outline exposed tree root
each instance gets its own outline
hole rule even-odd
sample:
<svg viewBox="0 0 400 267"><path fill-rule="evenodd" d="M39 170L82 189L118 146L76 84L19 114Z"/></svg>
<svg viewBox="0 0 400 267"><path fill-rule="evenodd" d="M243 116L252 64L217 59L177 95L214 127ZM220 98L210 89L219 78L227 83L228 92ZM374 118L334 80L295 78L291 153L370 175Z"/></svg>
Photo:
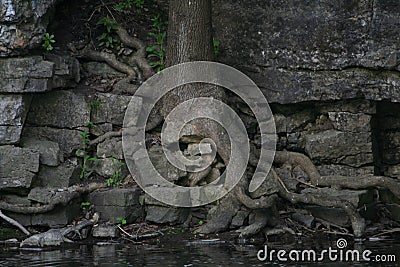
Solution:
<svg viewBox="0 0 400 267"><path fill-rule="evenodd" d="M115 137L121 137L122 135L122 130L118 130L120 131L114 131L108 132L104 134L89 142L88 145L91 146L96 145L110 138Z"/></svg>
<svg viewBox="0 0 400 267"><path fill-rule="evenodd" d="M1 210L0 211L0 218L4 219L4 220L13 225L17 227L25 234L29 236L30 234L30 232L23 226L18 222L15 220L3 214Z"/></svg>
<svg viewBox="0 0 400 267"><path fill-rule="evenodd" d="M245 227L236 231L240 233L239 237L244 238L252 236L258 233L264 229L267 225L269 223L269 219L267 213L263 210L256 210L254 211L255 215L254 222L248 226Z"/></svg>
<svg viewBox="0 0 400 267"><path fill-rule="evenodd" d="M389 177L377 176L352 177L338 176L321 177L315 166L307 156L299 153L283 151L277 151L274 162L276 164L290 164L293 168L298 166L306 173L310 180L313 187L325 187L332 186L357 190L362 189L381 187L389 189L395 196L400 196L400 181ZM294 193L289 191L283 182L273 169L270 170L275 178L279 197L284 199L294 204L308 204L342 209L346 212L350 219L354 235L358 237L363 235L365 230L365 222L358 212L356 208L348 201L330 197L322 198L310 192ZM264 196L258 199L253 199L246 194L245 186L237 186L227 201L235 201L253 210L269 208L273 207L277 197L275 195L269 196ZM226 224L218 225L221 220L220 215L224 207L217 207L216 217L210 219L208 223L211 227L205 226L197 231L205 233L217 232L227 228ZM248 236L265 226L260 222L251 225L247 228L241 230L243 236ZM237 207L237 210L241 207Z"/></svg>
<svg viewBox="0 0 400 267"><path fill-rule="evenodd" d="M142 71L144 78L146 79L154 75L154 71L147 60L146 59L146 47L143 42L139 39L131 36L128 33L124 28L119 26L117 30L117 33L123 43L127 46L136 49L136 51L132 57L130 59L133 63L137 65Z"/></svg>
<svg viewBox="0 0 400 267"><path fill-rule="evenodd" d="M359 237L363 235L365 230L365 221L359 214L354 206L350 202L337 199L327 198L320 198L320 197L310 193L304 193L298 194L290 192L281 187L279 191L279 196L289 201L294 204L302 203L305 204L311 204L320 206L325 207L331 207L343 209L348 215L351 221L353 230L355 236Z"/></svg>
<svg viewBox="0 0 400 267"><path fill-rule="evenodd" d="M136 76L137 73L135 72L134 68L126 64L119 61L118 60L115 55L110 53L97 51L91 49L88 47L86 47L80 51L78 55L75 55L78 57L87 59L100 62L104 62L106 63L113 68L117 70L130 76Z"/></svg>
<svg viewBox="0 0 400 267"><path fill-rule="evenodd" d="M276 194L269 196L264 196L258 199L253 199L248 196L244 191L242 188L239 188L237 193L236 196L240 203L244 205L246 207L250 209L263 209L270 208L274 206L278 197Z"/></svg>
<svg viewBox="0 0 400 267"><path fill-rule="evenodd" d="M82 194L91 192L97 189L104 187L106 185L103 183L92 183L82 187L80 186L71 186L66 191L58 192L50 199L48 204L37 206L23 206L4 202L0 202L0 209L11 211L17 213L31 214L40 213L44 213L53 210L56 206L61 205L66 205L73 199L77 198Z"/></svg>
<svg viewBox="0 0 400 267"><path fill-rule="evenodd" d="M295 152L281 151L276 151L275 153L274 164L282 165L283 164L288 164L292 166L294 169L297 165L298 166L305 172L311 181L312 185L316 185L316 183L320 177L320 175L314 164L312 162L308 157L300 153Z"/></svg>
<svg viewBox="0 0 400 267"><path fill-rule="evenodd" d="M358 177L336 176L320 176L316 181L316 185L321 186L334 186L343 188L356 189L356 190L360 189L364 189L377 187L381 187L386 188L392 192L392 193L398 197L400 197L400 182L399 180L383 176L370 176Z"/></svg>

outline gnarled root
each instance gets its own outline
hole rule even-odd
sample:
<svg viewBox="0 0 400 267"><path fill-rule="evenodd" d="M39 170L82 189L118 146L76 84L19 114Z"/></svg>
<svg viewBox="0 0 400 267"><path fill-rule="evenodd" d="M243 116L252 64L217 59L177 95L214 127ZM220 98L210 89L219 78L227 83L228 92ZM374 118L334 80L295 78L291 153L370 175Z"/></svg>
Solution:
<svg viewBox="0 0 400 267"><path fill-rule="evenodd" d="M376 187L381 187L386 188L392 192L392 193L398 197L400 197L400 181L389 177L381 176L370 176L358 177L336 176L322 176L317 178L315 184L321 186L334 186L343 188L356 189L364 189Z"/></svg>
<svg viewBox="0 0 400 267"><path fill-rule="evenodd" d="M10 211L17 213L31 214L40 213L44 213L53 210L56 206L61 205L65 206L73 199L78 197L82 194L91 192L97 189L104 187L106 185L103 183L92 183L82 187L77 185L69 187L66 191L58 192L49 200L49 203L44 205L38 206L23 206L15 204L12 204L4 202L0 202L0 209Z"/></svg>
<svg viewBox="0 0 400 267"><path fill-rule="evenodd" d="M279 196L289 201L294 204L298 204L299 203L316 205L324 207L329 207L340 208L344 210L348 215L352 224L354 235L358 237L362 236L365 230L365 221L359 214L354 206L350 202L342 200L329 198L321 198L311 193L303 193L299 194L290 192L279 183L277 183L279 187ZM270 171L274 172L274 176L278 176L273 169Z"/></svg>
<svg viewBox="0 0 400 267"><path fill-rule="evenodd" d="M264 229L267 225L269 221L268 214L264 211L266 210L259 209L261 210L256 210L254 211L255 215L254 222L251 224L247 226L236 231L240 233L239 238L244 238L252 236L258 233Z"/></svg>

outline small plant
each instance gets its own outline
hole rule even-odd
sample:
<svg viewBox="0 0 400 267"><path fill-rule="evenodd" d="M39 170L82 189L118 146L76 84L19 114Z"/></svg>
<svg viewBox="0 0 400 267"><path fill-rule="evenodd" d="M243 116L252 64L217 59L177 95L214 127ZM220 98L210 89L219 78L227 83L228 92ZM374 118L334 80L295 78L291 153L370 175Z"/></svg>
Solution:
<svg viewBox="0 0 400 267"><path fill-rule="evenodd" d="M122 225L126 225L127 223L126 219L125 219L121 217L117 217L116 220Z"/></svg>
<svg viewBox="0 0 400 267"><path fill-rule="evenodd" d="M214 40L213 41L214 53L215 57L218 57L220 53L220 41Z"/></svg>
<svg viewBox="0 0 400 267"><path fill-rule="evenodd" d="M147 47L146 51L150 54L146 56L151 59L152 58L156 60L149 63L154 68L156 68L157 72L158 72L164 69L166 64L165 59L165 50L164 45L166 36L166 32L165 28L167 24L167 22L162 22L160 14L156 15L158 16L155 16L151 19L153 23L152 26L154 30L153 32L149 32L149 35L155 38L156 40L156 44L152 46Z"/></svg>
<svg viewBox="0 0 400 267"><path fill-rule="evenodd" d="M84 125L89 128L90 128L94 127L94 123L90 121Z"/></svg>
<svg viewBox="0 0 400 267"><path fill-rule="evenodd" d="M204 223L201 219L198 223L199 226L202 226Z"/></svg>
<svg viewBox="0 0 400 267"><path fill-rule="evenodd" d="M105 27L105 31L97 38L99 42L99 46L104 46L108 48L114 48L114 43L115 45L117 41L112 36L115 30L117 30L117 23L115 19L111 18L107 15L108 16L102 19L97 22L98 25L102 25Z"/></svg>
<svg viewBox="0 0 400 267"><path fill-rule="evenodd" d="M82 179L86 178L89 174L89 173L93 171L92 169L87 166L90 161L96 162L99 160L95 157L92 157L88 155L87 155L85 151L81 149L80 149L76 151L76 156L81 157L83 157L83 162L81 168L80 179Z"/></svg>
<svg viewBox="0 0 400 267"><path fill-rule="evenodd" d="M128 0L126 1L122 1L118 3L114 6L115 9L119 11L130 9L130 8L135 7L137 12L140 13L144 8L144 0Z"/></svg>
<svg viewBox="0 0 400 267"><path fill-rule="evenodd" d="M85 132L81 132L83 133L80 133L80 135L82 139L82 143L85 147L88 143L89 141L89 133Z"/></svg>
<svg viewBox="0 0 400 267"><path fill-rule="evenodd" d="M46 51L50 51L54 49L53 48L52 44L56 42L54 38L54 36L53 34L45 33L43 37L43 42L42 46Z"/></svg>
<svg viewBox="0 0 400 267"><path fill-rule="evenodd" d="M113 157L112 156L112 161L115 167L114 173L113 173L112 177L107 179L106 182L107 186L110 187L116 187L122 184L122 180L121 173L120 169L124 164Z"/></svg>
<svg viewBox="0 0 400 267"><path fill-rule="evenodd" d="M90 206L92 204L89 202L82 202L81 204L81 208L85 209L86 208Z"/></svg>
<svg viewBox="0 0 400 267"><path fill-rule="evenodd" d="M92 111L99 109L101 107L102 103L100 100L93 100L89 102L88 101L89 109Z"/></svg>

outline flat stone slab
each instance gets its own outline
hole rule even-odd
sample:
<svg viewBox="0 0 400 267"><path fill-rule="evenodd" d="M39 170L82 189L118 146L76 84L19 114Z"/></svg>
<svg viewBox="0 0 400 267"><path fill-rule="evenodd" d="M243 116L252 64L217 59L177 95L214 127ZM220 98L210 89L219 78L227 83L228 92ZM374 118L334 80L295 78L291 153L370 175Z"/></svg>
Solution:
<svg viewBox="0 0 400 267"><path fill-rule="evenodd" d="M22 135L23 138L28 137L32 137L41 140L47 140L52 141L59 144L60 148L65 156L70 156L74 150L82 148L82 138L79 134L83 131L66 129L61 129L49 127L33 127L25 126Z"/></svg>
<svg viewBox="0 0 400 267"><path fill-rule="evenodd" d="M141 188L135 187L137 188L116 188L108 190L94 192L90 193L88 201L94 206L94 210L100 213L100 221L109 221L113 223L118 223L117 218L121 218L125 219L129 223L135 222L141 220L143 215L143 208L140 202L139 198L142 193Z"/></svg>
<svg viewBox="0 0 400 267"><path fill-rule="evenodd" d="M54 74L53 67L54 69L54 63L44 60L38 56L33 57L0 59L0 93L21 93L44 92L50 90L49 80Z"/></svg>
<svg viewBox="0 0 400 267"><path fill-rule="evenodd" d="M66 91L55 91L40 95L35 95L32 101L30 110L27 117L27 122L37 126L51 126L59 128L64 128L71 129L86 126L84 125L90 121L90 112L89 107L83 95L79 95L71 91Z"/></svg>
<svg viewBox="0 0 400 267"><path fill-rule="evenodd" d="M104 238L113 238L118 237L120 233L117 227L112 225L95 225L93 228L92 233L93 237Z"/></svg>
<svg viewBox="0 0 400 267"><path fill-rule="evenodd" d="M32 96L28 95L6 95L0 94L0 110L2 111L0 114L0 125L7 125L20 126L24 124L26 114L28 111Z"/></svg>
<svg viewBox="0 0 400 267"><path fill-rule="evenodd" d="M185 208L178 208L159 206L155 206L149 205L151 206L146 206L146 216L145 220L150 222L162 224L179 224L185 222L189 213L189 209Z"/></svg>
<svg viewBox="0 0 400 267"><path fill-rule="evenodd" d="M10 145L19 143L23 128L22 125L20 126L0 126L0 145Z"/></svg>
<svg viewBox="0 0 400 267"><path fill-rule="evenodd" d="M96 100L100 105L92 110L92 121L95 123L111 123L115 125L122 125L124 120L125 112L131 99L131 96L117 95L105 93L97 93L96 96Z"/></svg>
<svg viewBox="0 0 400 267"><path fill-rule="evenodd" d="M343 132L335 130L329 130L305 136L305 151L314 162L322 164L342 164L354 167L360 167L360 166L373 163L371 133L362 133Z"/></svg>
<svg viewBox="0 0 400 267"><path fill-rule="evenodd" d="M79 182L79 178L81 170L81 166L78 163L76 157L74 161L73 157L72 159L69 159L60 165L56 167L54 167L43 165L40 166L39 172L35 180L35 186L47 187L60 188L65 188L73 185Z"/></svg>
<svg viewBox="0 0 400 267"><path fill-rule="evenodd" d="M0 189L7 189L28 188L31 186L32 180L35 176L39 169L39 153L36 152L29 149L20 148L12 146L0 146Z"/></svg>

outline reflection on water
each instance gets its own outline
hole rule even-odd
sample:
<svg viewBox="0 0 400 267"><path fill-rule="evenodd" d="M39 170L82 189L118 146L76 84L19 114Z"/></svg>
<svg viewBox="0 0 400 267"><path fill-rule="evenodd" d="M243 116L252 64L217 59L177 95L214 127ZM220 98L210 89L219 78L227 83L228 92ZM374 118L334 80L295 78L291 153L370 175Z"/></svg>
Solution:
<svg viewBox="0 0 400 267"><path fill-rule="evenodd" d="M17 250L17 248L12 248L0 247L0 266L194 266L273 266L271 265L286 266L290 264L279 262L262 262L257 259L257 252L264 246L238 245L229 243L214 245L189 246L184 242L180 243L151 245L139 245L135 246L129 245L99 243L95 244L76 245L56 250L45 251L43 250ZM400 255L400 242L373 242L353 243L349 242L348 249L353 249L362 250L369 249L375 254L392 254L396 255L397 263L399 263ZM283 249L287 250L294 249L300 250L311 249L318 251L326 249L330 246L336 248L333 241L318 242L312 242L281 245L268 244L269 249ZM325 262L324 265L333 266L346 266L350 263ZM317 266L317 263L292 263L292 265L301 266ZM372 262L368 264L364 263L351 263L354 266L374 266ZM393 263L385 263L385 266L399 266L399 264Z"/></svg>

